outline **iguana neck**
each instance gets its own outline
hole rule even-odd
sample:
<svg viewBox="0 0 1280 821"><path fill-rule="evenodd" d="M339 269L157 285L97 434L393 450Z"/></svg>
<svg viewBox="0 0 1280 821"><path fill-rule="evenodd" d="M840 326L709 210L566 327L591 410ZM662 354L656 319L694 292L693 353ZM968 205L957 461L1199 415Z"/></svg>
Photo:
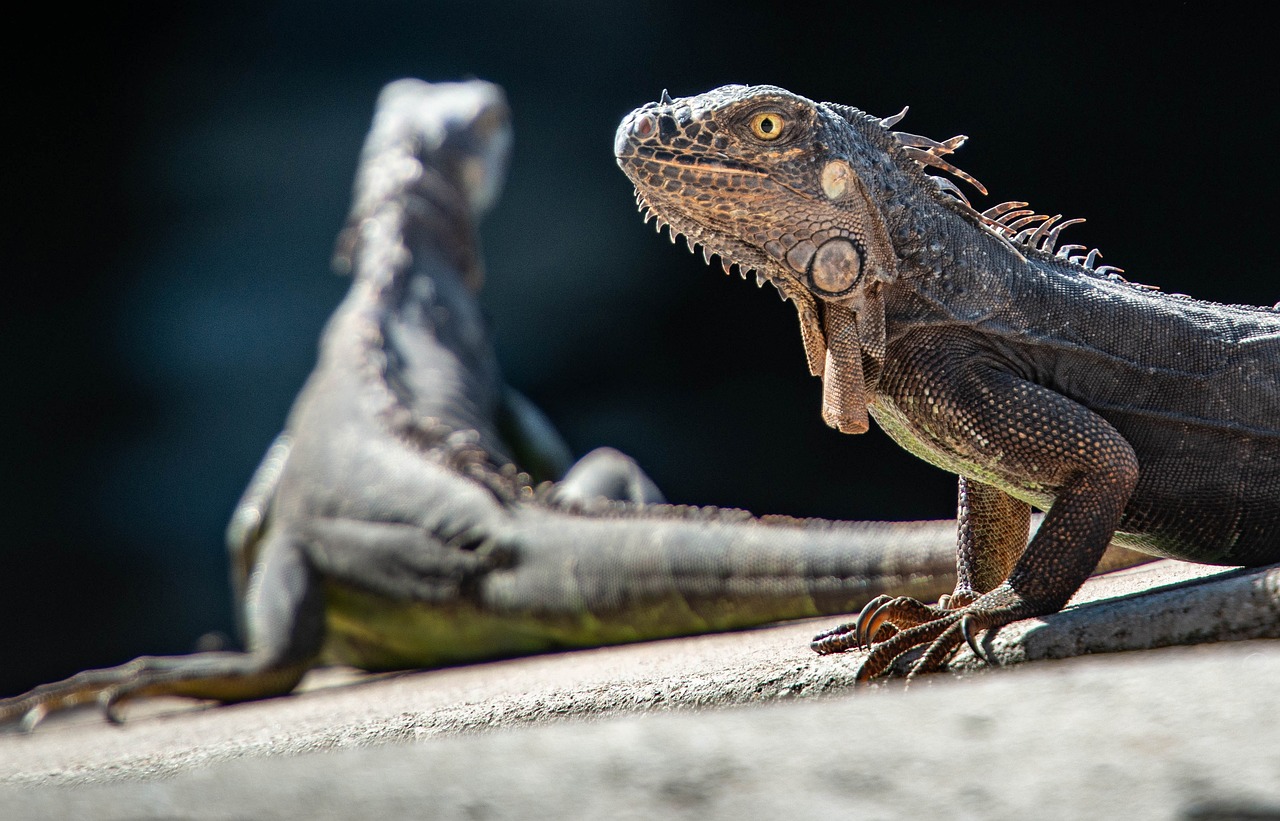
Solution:
<svg viewBox="0 0 1280 821"><path fill-rule="evenodd" d="M884 200L883 213L898 264L900 279L888 288L887 299L896 303L909 294L915 294L928 303L935 303L942 314L955 318L991 308L1002 283L1016 277L1035 276L1034 269L1041 265L1029 248L1015 249L982 227L972 218L941 198L926 191L906 189Z"/></svg>
<svg viewBox="0 0 1280 821"><path fill-rule="evenodd" d="M925 173L921 165L906 154L893 134L872 119L852 115L847 125L858 133L859 139L884 152L873 173L860 173L859 180L885 228L896 263L897 280L879 286L887 315L884 322L893 327L908 314L913 322L969 320L991 311L1000 291L1018 277L1035 276L1034 269L1053 264L1025 246L1016 247L983 226L981 219L938 188L937 177ZM863 363L867 391L875 390L881 363L876 353L863 348ZM831 313L825 300L814 298L812 315L822 318L819 327L825 340L831 332L826 319ZM788 296L801 308L805 292L792 282ZM783 280L784 269L774 271L774 284ZM801 309L802 328L807 320Z"/></svg>
<svg viewBox="0 0 1280 821"><path fill-rule="evenodd" d="M483 278L473 217L464 198L434 172L407 158L401 158L403 186L366 208L356 208L351 220L355 232L352 260L356 282L343 315L352 323L357 342L352 348L367 392L380 406L380 417L396 434L425 450L475 450L486 456L475 458L498 465L511 462L491 425L500 396L500 382L496 361L474 293Z"/></svg>

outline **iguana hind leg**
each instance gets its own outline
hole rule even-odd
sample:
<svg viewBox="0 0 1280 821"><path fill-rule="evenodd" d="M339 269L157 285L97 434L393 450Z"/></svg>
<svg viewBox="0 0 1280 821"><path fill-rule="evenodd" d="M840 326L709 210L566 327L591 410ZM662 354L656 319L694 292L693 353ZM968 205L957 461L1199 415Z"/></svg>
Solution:
<svg viewBox="0 0 1280 821"><path fill-rule="evenodd" d="M235 702L286 694L296 686L319 652L323 631L323 597L317 580L300 548L284 539L271 539L264 547L264 558L250 588L248 622L252 643L248 652L207 652L181 656L144 656L118 666L81 672L62 681L42 685L14 698L0 699L0 726L17 723L25 730L31 730L49 713L84 704L97 704L114 723L120 720L115 706L128 699L164 695Z"/></svg>

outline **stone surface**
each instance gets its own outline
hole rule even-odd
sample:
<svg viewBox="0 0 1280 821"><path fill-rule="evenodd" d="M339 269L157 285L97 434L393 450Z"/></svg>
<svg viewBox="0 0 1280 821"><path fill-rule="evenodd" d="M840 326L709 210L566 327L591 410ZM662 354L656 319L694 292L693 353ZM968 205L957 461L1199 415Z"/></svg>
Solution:
<svg viewBox="0 0 1280 821"><path fill-rule="evenodd" d="M518 817L901 817L908 816L1209 818L1224 810L1280 813L1280 645L1263 639L1054 661L960 676L940 675L912 684L850 690L856 656L815 657L805 642L826 620L747 632L604 649L364 680L332 672L315 676L308 691L292 697L222 708L192 708L160 700L128 706L124 728L107 726L92 712L51 719L31 736L0 736L0 818L169 818ZM1002 658L1018 647L1083 649L1151 645L1176 633L1202 639L1276 634L1277 568L1245 572L1161 562L1095 580L1077 598L1078 605L1058 616L1007 627L985 649ZM1154 595L1113 600L1153 584L1168 588Z"/></svg>

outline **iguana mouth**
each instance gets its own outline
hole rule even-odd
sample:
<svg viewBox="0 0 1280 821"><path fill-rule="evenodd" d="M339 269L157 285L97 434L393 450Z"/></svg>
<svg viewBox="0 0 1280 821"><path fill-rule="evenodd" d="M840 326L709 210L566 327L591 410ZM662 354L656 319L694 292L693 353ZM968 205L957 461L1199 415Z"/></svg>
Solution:
<svg viewBox="0 0 1280 821"><path fill-rule="evenodd" d="M749 274L754 274L757 287L761 287L767 282L773 284L784 302L794 297L796 292L804 293L804 288L798 279L785 274L780 276L773 270L776 266L759 250L728 233L686 218L674 208L655 207L638 185L635 190L635 200L644 222L654 221L655 230L660 234L665 228L673 245L682 238L691 253L699 255L708 266L712 266L712 258L716 257L725 274L731 275L735 266L742 280L749 280Z"/></svg>
<svg viewBox="0 0 1280 821"><path fill-rule="evenodd" d="M639 145L636 149L636 156L654 164L707 169L713 172L748 174L760 177L768 176L764 170L750 165L723 158L715 158L674 154L670 152Z"/></svg>

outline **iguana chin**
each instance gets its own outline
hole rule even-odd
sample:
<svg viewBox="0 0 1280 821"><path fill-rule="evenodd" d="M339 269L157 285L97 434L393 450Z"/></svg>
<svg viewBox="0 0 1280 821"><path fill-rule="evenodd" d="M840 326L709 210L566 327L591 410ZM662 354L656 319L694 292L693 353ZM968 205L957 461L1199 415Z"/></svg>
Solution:
<svg viewBox="0 0 1280 821"><path fill-rule="evenodd" d="M815 102L776 87L731 85L688 98L669 98L640 107L623 120L614 139L617 162L635 186L640 210L691 246L772 284L797 307L809 370L823 379L822 417L847 434L864 432L870 416L906 450L960 476L958 575L955 590L933 606L911 598L877 598L854 621L815 638L814 649L823 654L871 643L860 680L882 674L902 654L924 645L911 673L935 670L959 644L979 631L1061 609L1092 571L1110 539L1152 554L1206 563L1255 566L1280 561L1280 313L1271 308L1212 304L1128 283L1080 245L1057 246L1060 230L1077 221L1038 215L1017 201L977 212L950 178L924 173L930 167L982 186L944 159L966 139L940 141L892 130L902 115L881 119L844 105ZM1048 510L1045 523L1027 544L1030 507Z"/></svg>
<svg viewBox="0 0 1280 821"><path fill-rule="evenodd" d="M484 82L433 85L407 79L384 89L362 156L350 220L338 243L338 265L354 274L350 291L324 331L318 363L234 514L227 536L248 651L141 658L119 667L89 671L0 702L0 721L32 727L49 711L92 701L111 709L123 699L163 694L234 702L287 693L317 663L342 663L370 670L423 668L555 650L739 628L783 619L851 611L880 592L938 595L951 587L954 573L945 543L955 537L953 523L865 524L755 518L741 511L664 506L657 488L629 458L608 449L595 450L570 468L567 447L532 405L504 386L475 295L483 278L475 224L498 194L510 142L509 114L500 88ZM527 470L561 481L535 486Z"/></svg>

